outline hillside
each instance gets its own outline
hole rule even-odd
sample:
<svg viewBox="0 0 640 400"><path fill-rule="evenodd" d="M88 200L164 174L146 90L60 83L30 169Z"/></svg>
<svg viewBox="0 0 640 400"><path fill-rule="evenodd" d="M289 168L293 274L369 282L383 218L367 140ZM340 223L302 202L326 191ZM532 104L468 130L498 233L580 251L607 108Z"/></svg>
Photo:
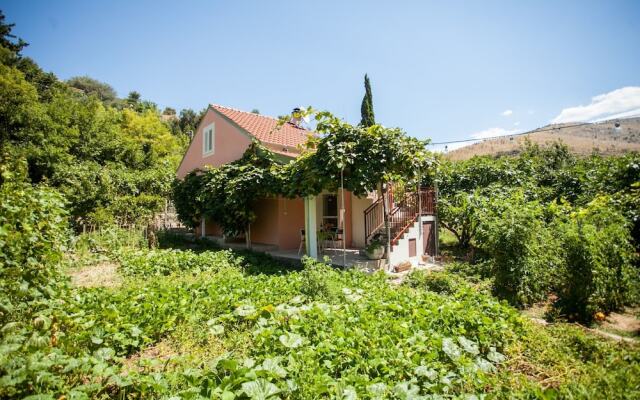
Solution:
<svg viewBox="0 0 640 400"><path fill-rule="evenodd" d="M640 117L621 120L619 130L614 129L615 121L608 121L575 127L573 123L549 125L535 130L528 134L515 137L507 137L484 140L449 152L446 157L452 160L461 160L470 158L477 155L502 155L517 154L526 140L542 145L548 144L559 140L566 144L575 153L585 155L594 152L605 155L620 154L633 151L640 151Z"/></svg>

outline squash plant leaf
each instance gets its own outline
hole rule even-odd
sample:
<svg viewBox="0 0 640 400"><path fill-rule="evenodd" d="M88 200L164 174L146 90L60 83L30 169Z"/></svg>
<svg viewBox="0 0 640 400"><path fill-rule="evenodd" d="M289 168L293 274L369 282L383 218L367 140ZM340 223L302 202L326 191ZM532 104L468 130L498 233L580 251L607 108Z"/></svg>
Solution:
<svg viewBox="0 0 640 400"><path fill-rule="evenodd" d="M243 383L241 387L242 391L250 398L256 400L264 400L268 399L281 391L275 384L270 382L265 379L258 379L253 381Z"/></svg>
<svg viewBox="0 0 640 400"><path fill-rule="evenodd" d="M286 347L289 348L296 348L302 345L303 341L303 337L299 335L294 333L289 332L285 334L284 334L279 337L280 342Z"/></svg>

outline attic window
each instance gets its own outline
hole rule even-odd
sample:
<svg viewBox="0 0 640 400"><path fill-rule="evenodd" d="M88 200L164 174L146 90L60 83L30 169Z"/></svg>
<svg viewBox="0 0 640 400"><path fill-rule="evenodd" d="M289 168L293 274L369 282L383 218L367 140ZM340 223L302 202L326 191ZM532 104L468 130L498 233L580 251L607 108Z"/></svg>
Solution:
<svg viewBox="0 0 640 400"><path fill-rule="evenodd" d="M209 155L214 153L215 145L214 147L215 139L215 124L213 123L203 128L203 155Z"/></svg>

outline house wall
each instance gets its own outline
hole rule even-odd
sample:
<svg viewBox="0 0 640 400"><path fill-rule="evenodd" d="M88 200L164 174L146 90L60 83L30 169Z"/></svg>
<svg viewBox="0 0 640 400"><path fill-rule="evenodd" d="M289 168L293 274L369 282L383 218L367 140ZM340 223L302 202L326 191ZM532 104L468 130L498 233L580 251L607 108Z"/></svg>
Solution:
<svg viewBox="0 0 640 400"><path fill-rule="evenodd" d="M390 261L390 265L394 267L401 262L408 261L415 265L419 262L421 257L424 252L424 248L422 230L422 223L426 221L435 221L435 217L431 215L427 216L422 216L416 220L416 222L404 233L402 238L399 240L397 245L392 246ZM409 239L416 239L416 254L414 257L410 257L409 252Z"/></svg>
<svg viewBox="0 0 640 400"><path fill-rule="evenodd" d="M358 248L365 248L365 237L364 214L364 210L372 204L373 199L365 197L362 198L352 195L351 198L352 211L351 216L352 238L352 246Z"/></svg>
<svg viewBox="0 0 640 400"><path fill-rule="evenodd" d="M210 220L206 220L205 223L205 227L206 235L211 236L222 236L223 232L219 225L214 222ZM201 235L201 226L199 223L194 229L194 233L196 237L200 237Z"/></svg>
<svg viewBox="0 0 640 400"><path fill-rule="evenodd" d="M218 224L208 220L205 223L205 229L206 235L221 236L222 236L223 232L219 225Z"/></svg>
<svg viewBox="0 0 640 400"><path fill-rule="evenodd" d="M288 199L280 197L278 200L279 204L278 233L278 245L280 250L290 250L299 248L301 236L300 235L300 230L305 228L304 215L304 201L302 198Z"/></svg>
<svg viewBox="0 0 640 400"><path fill-rule="evenodd" d="M236 160L241 158L251 142L249 136L230 123L218 113L210 108L206 113L198 127L190 145L176 173L177 177L181 179L194 169L210 166L216 167ZM203 128L208 126L212 123L215 123L214 144L214 152L203 158Z"/></svg>
<svg viewBox="0 0 640 400"><path fill-rule="evenodd" d="M271 197L257 201L254 208L254 212L256 213L256 220L251 226L251 239L252 243L268 244L273 245L279 245L279 199L275 197Z"/></svg>

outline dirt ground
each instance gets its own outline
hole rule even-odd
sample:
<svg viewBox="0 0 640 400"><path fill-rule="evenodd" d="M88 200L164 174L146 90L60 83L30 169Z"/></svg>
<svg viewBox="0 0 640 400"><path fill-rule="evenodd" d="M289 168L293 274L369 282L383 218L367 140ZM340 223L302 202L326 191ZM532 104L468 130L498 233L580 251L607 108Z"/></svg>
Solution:
<svg viewBox="0 0 640 400"><path fill-rule="evenodd" d="M628 309L623 313L612 313L606 317L606 318L599 326L599 328L605 331L623 336L640 338L640 320L638 316L640 309Z"/></svg>
<svg viewBox="0 0 640 400"><path fill-rule="evenodd" d="M165 364L170 361L173 357L178 356L176 352L167 341L163 340L134 354L127 358L123 362L124 370L125 374L130 371L138 371L142 370L141 364L144 364L144 361L159 361ZM162 367L159 365L155 365L156 370L157 369Z"/></svg>
<svg viewBox="0 0 640 400"><path fill-rule="evenodd" d="M618 313L613 312L606 317L604 321L595 324L591 327L582 326L585 330L603 337L619 341L623 341L633 343L640 343L640 308L627 308L624 312ZM549 325L545 319L545 315L555 298L551 297L548 301L536 304L526 309L522 310L522 313L527 316L535 322L542 325Z"/></svg>
<svg viewBox="0 0 640 400"><path fill-rule="evenodd" d="M118 265L110 261L103 261L97 264L71 271L69 273L73 284L80 287L119 287L122 283L122 279L117 270Z"/></svg>

